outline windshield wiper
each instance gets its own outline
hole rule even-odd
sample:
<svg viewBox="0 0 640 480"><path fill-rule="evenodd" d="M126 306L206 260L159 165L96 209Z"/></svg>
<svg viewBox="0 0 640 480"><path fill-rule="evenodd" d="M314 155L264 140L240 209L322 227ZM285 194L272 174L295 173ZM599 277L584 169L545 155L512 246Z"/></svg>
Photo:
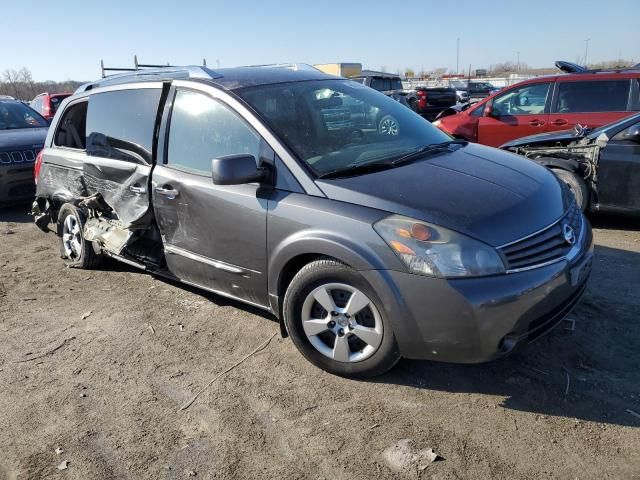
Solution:
<svg viewBox="0 0 640 480"><path fill-rule="evenodd" d="M422 147L412 152L402 156L392 161L391 164L397 166L417 159L431 153L435 153L450 150L451 145L457 145L464 146L468 144L468 141L461 139L455 139L450 141L434 144L430 144Z"/></svg>
<svg viewBox="0 0 640 480"><path fill-rule="evenodd" d="M385 162L374 162L358 164L353 164L318 175L319 179L338 178L352 176L360 174L371 173L396 167L393 162L383 161Z"/></svg>

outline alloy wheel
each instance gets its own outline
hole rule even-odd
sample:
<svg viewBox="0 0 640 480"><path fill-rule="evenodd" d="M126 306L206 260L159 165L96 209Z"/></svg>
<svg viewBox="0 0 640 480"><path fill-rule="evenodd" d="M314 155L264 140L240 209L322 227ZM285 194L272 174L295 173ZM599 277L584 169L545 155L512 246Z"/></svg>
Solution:
<svg viewBox="0 0 640 480"><path fill-rule="evenodd" d="M317 287L308 294L302 306L302 324L305 335L314 348L323 355L335 361L349 363L362 361L372 356L377 350L383 340L383 325L380 313L370 298L361 291L353 286L341 283L329 283Z"/></svg>
<svg viewBox="0 0 640 480"><path fill-rule="evenodd" d="M62 241L64 250L67 257L74 260L80 258L82 251L82 239L80 225L77 219L74 215L69 215L64 219Z"/></svg>

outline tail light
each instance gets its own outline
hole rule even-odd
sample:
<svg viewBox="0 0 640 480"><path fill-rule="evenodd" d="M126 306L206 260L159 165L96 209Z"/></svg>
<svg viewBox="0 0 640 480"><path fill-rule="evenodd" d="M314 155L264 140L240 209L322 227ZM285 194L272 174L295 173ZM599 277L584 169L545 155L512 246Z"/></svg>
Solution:
<svg viewBox="0 0 640 480"><path fill-rule="evenodd" d="M37 185L41 167L43 158L43 150L41 150L37 155L34 166L34 181L36 185Z"/></svg>
<svg viewBox="0 0 640 480"><path fill-rule="evenodd" d="M418 106L421 110L422 109L426 108L427 104L427 92L422 90L420 90L416 92L416 94L418 98Z"/></svg>

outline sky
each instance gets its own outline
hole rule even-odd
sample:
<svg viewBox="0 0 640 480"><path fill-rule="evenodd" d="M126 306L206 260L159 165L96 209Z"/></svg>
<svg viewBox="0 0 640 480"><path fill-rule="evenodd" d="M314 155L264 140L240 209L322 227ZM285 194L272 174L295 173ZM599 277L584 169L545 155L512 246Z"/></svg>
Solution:
<svg viewBox="0 0 640 480"><path fill-rule="evenodd" d="M606 2L589 0L483 1L432 1L288 0L274 1L220 0L198 1L132 0L86 1L2 0L0 7L1 41L7 44L0 46L0 71L25 67L31 70L35 80L91 80L100 77L100 59L108 66L132 66L134 53L142 63L200 64L205 57L210 68L258 64L293 62L310 63L357 62L368 68L395 72L409 67L416 71L443 67L456 69L456 41L460 38L459 68L486 68L496 63L519 60L533 67L551 67L557 59L574 61L585 55L585 40L588 39L588 62L623 58L640 62L640 0L610 0Z"/></svg>

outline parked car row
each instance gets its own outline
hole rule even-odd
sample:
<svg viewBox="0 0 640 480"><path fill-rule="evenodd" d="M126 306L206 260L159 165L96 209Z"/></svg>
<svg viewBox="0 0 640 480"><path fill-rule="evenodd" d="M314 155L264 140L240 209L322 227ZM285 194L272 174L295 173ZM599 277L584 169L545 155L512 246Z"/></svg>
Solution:
<svg viewBox="0 0 640 480"><path fill-rule="evenodd" d="M457 103L457 98L455 89L448 87L430 87L420 86L410 91L404 90L399 76L382 72L378 72L363 70L361 74L350 78L357 82L370 87L408 106L417 113L423 116L429 120L435 119L441 112Z"/></svg>

